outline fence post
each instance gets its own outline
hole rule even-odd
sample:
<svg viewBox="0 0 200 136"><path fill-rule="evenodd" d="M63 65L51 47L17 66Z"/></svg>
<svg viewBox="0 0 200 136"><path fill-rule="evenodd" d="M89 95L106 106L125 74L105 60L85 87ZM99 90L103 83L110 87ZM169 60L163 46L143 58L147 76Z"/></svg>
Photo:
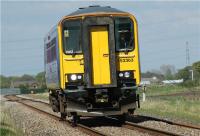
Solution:
<svg viewBox="0 0 200 136"><path fill-rule="evenodd" d="M146 99L146 93L145 95L146 89L146 85L144 85L143 88L143 94L142 92L143 96L143 103Z"/></svg>

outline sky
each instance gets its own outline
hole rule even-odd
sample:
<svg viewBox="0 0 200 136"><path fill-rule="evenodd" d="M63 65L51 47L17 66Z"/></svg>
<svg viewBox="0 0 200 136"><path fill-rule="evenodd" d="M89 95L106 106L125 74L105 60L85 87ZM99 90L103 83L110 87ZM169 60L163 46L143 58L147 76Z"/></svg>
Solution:
<svg viewBox="0 0 200 136"><path fill-rule="evenodd" d="M151 70L160 69L160 65L167 64L174 65L177 70L186 66L186 42L188 42L189 49L190 63L191 64L196 61L200 61L200 1L169 1L171 2L163 1L88 1L36 1L8 1L1 1L1 53L0 57L1 63L1 74L8 76L28 74L34 75L44 70L44 44L43 39L47 32L64 16L76 10L80 7L85 7L92 5L110 6L133 14L137 18L139 29L139 38L141 70L144 72Z"/></svg>

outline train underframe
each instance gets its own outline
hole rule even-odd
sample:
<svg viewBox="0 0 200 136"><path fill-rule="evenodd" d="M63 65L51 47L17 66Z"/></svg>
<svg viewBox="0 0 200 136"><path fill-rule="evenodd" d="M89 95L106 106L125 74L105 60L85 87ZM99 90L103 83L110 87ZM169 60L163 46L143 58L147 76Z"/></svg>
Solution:
<svg viewBox="0 0 200 136"><path fill-rule="evenodd" d="M75 89L74 88L63 90L49 90L49 97L50 105L51 105L54 112L60 112L62 120L66 120L66 116L72 116L73 118L73 122L76 123L77 119L78 118L82 116L113 116L120 117L120 119L124 119L124 115L128 113L129 114L133 114L135 109L140 106L139 101L139 94L136 93L137 87L112 88L88 89L87 90L80 87L81 88Z"/></svg>

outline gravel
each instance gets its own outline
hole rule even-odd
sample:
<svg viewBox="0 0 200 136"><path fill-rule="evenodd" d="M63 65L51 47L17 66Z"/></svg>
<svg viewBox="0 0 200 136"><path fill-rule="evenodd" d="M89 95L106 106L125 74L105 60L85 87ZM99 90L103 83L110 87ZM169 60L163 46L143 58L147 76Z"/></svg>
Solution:
<svg viewBox="0 0 200 136"><path fill-rule="evenodd" d="M11 114L11 116L14 120L17 126L22 129L25 135L26 136L65 136L75 136L79 135L83 136L87 135L75 128L73 128L51 118L44 115L31 110L28 108L18 103L5 101L5 99L1 98L2 99L0 100L5 102L5 107L7 107Z"/></svg>
<svg viewBox="0 0 200 136"><path fill-rule="evenodd" d="M30 99L43 102L46 103L50 103L48 102L50 101L46 100L39 98L35 99L37 98L33 98L29 96L25 95L16 95L19 97L27 99Z"/></svg>
<svg viewBox="0 0 200 136"><path fill-rule="evenodd" d="M110 126L108 127L95 127L94 129L98 130L99 131L104 132L106 134L113 136L150 136L150 135L146 133L142 133L137 131L135 131L128 129L120 127L116 127Z"/></svg>
<svg viewBox="0 0 200 136"><path fill-rule="evenodd" d="M7 106L9 107L13 114L12 114L15 119L17 124L21 124L20 125L23 129L26 135L32 135L51 136L70 135L87 135L74 128L68 127L59 122L52 119L29 109L19 104L15 103L7 102ZM174 125L171 125L163 122L155 121L144 121L137 124L141 125L158 129L175 133L186 136L200 136L200 130L187 128ZM117 126L108 125L106 126L101 125L99 126L92 127L95 129L109 135L114 136L130 136L134 135L143 136L149 136L149 134L136 131L121 127ZM55 115L59 116L59 114L54 113L51 108L46 105L35 102L29 102L27 101L26 103L31 105L37 108L43 109L44 110Z"/></svg>

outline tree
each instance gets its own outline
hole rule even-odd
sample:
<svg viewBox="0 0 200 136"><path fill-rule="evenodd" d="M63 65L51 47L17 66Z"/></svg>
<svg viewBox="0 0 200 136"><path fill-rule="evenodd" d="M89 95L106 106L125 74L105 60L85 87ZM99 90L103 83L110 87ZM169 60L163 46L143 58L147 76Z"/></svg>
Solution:
<svg viewBox="0 0 200 136"><path fill-rule="evenodd" d="M35 80L33 76L25 74L19 79L22 81L31 81Z"/></svg>
<svg viewBox="0 0 200 136"><path fill-rule="evenodd" d="M200 61L193 63L192 68L196 71L200 73Z"/></svg>
<svg viewBox="0 0 200 136"><path fill-rule="evenodd" d="M46 88L46 85L45 81L46 83L45 78L45 72L42 72L38 73L35 77L35 78L38 83L40 83L41 87L42 88Z"/></svg>
<svg viewBox="0 0 200 136"><path fill-rule="evenodd" d="M177 74L176 73L176 78L180 79L184 79L184 81L191 79L190 78L190 71L188 70L191 70L191 66L188 66L184 68L179 70Z"/></svg>
<svg viewBox="0 0 200 136"><path fill-rule="evenodd" d="M141 73L143 79L144 78L149 78L156 77L161 80L165 79L164 78L164 75L157 73L147 71L146 73Z"/></svg>
<svg viewBox="0 0 200 136"><path fill-rule="evenodd" d="M2 75L0 75L0 88L9 88L10 86L11 81L10 80L9 78Z"/></svg>
<svg viewBox="0 0 200 136"><path fill-rule="evenodd" d="M192 67L194 74L194 79L196 80L200 80L200 61L193 63Z"/></svg>
<svg viewBox="0 0 200 136"><path fill-rule="evenodd" d="M30 93L30 92L29 88L28 90L29 86L28 84L24 85L20 85L19 87L22 94L26 94Z"/></svg>
<svg viewBox="0 0 200 136"><path fill-rule="evenodd" d="M171 65L167 64L169 65L161 65L160 68L161 72L165 77L165 79L169 80L174 79L174 75L176 71L175 70L175 66Z"/></svg>

